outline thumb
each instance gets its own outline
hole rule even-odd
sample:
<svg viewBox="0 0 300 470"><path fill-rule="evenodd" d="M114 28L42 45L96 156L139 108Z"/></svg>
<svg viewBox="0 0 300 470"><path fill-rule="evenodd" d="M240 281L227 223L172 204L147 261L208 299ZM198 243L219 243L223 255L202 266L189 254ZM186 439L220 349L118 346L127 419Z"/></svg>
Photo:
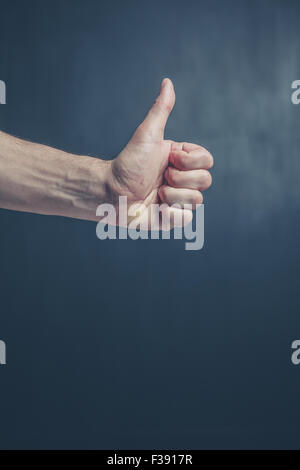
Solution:
<svg viewBox="0 0 300 470"><path fill-rule="evenodd" d="M175 103L175 93L172 81L166 77L161 84L160 92L157 98L148 113L144 121L139 127L139 133L143 133L143 137L150 137L151 140L162 140L164 137L164 130L169 116L172 110Z"/></svg>

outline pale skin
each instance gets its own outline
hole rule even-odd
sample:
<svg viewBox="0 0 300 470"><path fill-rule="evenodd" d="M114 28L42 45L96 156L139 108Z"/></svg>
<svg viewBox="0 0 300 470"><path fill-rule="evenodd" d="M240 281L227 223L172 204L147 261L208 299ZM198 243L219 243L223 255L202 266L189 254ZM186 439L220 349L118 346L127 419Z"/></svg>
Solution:
<svg viewBox="0 0 300 470"><path fill-rule="evenodd" d="M127 196L129 207L136 204L142 204L142 212L137 215L144 219L152 203L165 204L169 209L171 214L175 211L181 213L183 225L191 220L191 210L183 208L184 204L191 204L193 209L203 202L202 192L210 186L212 181L209 170L213 165L213 159L210 153L202 147L192 143L182 143L164 139L164 130L169 116L175 103L175 92L171 80L163 79L159 95L144 120L137 128L127 145L113 161L107 161L96 158L71 154L49 147L21 140L0 131L0 208L50 215L57 215L95 221L100 219L96 215L97 206L103 203L111 203L117 208L119 196ZM174 203L181 209L170 208Z"/></svg>

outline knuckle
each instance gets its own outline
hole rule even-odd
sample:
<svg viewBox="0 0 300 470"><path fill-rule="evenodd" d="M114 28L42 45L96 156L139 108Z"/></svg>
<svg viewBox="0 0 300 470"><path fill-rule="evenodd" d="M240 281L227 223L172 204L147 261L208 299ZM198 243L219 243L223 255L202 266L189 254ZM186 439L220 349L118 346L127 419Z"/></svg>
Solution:
<svg viewBox="0 0 300 470"><path fill-rule="evenodd" d="M164 174L165 179L168 184L170 184L170 167L167 167L167 168Z"/></svg>
<svg viewBox="0 0 300 470"><path fill-rule="evenodd" d="M163 101L158 98L157 100L156 98L154 105L160 110L165 113L169 113L168 114L171 112L172 108L168 103Z"/></svg>
<svg viewBox="0 0 300 470"><path fill-rule="evenodd" d="M173 152L170 152L169 159L169 163L173 164L171 165L176 165L176 159Z"/></svg>
<svg viewBox="0 0 300 470"><path fill-rule="evenodd" d="M201 192L199 190L197 195L196 193L194 199L193 203L196 204L202 204L203 200L203 196Z"/></svg>
<svg viewBox="0 0 300 470"><path fill-rule="evenodd" d="M202 186L206 188L210 187L212 183L212 179L211 174L207 171L205 170L203 174L203 182Z"/></svg>
<svg viewBox="0 0 300 470"><path fill-rule="evenodd" d="M168 181L172 186L176 186L178 179L178 174L177 170L173 169L174 168L169 168L168 171Z"/></svg>
<svg viewBox="0 0 300 470"><path fill-rule="evenodd" d="M181 154L182 155L179 155L178 161L180 169L187 169L187 160L186 156Z"/></svg>
<svg viewBox="0 0 300 470"><path fill-rule="evenodd" d="M202 204L203 200L203 197L200 191L195 190L194 189L193 194L190 195L189 199L189 203L194 205L201 204Z"/></svg>
<svg viewBox="0 0 300 470"><path fill-rule="evenodd" d="M164 185L160 187L159 191L159 195L162 201L165 201L166 199L166 195L167 191L166 190L166 186Z"/></svg>
<svg viewBox="0 0 300 470"><path fill-rule="evenodd" d="M214 164L214 160L212 155L209 152L206 157L206 163L207 169L208 169L212 168Z"/></svg>

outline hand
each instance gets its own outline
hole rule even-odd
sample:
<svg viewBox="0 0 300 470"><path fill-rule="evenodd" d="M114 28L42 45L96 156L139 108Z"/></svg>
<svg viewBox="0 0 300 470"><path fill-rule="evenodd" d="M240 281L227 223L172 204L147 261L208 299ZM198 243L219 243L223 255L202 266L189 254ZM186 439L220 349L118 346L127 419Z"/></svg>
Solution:
<svg viewBox="0 0 300 470"><path fill-rule="evenodd" d="M213 159L210 153L202 147L191 143L179 143L164 139L164 131L166 123L175 103L175 94L172 82L168 79L163 79L160 93L145 119L139 126L129 142L116 159L112 161L108 178L110 191L116 204L119 196L127 196L128 207L142 205L142 209L138 212L139 222L150 220L150 205L164 203L168 205L178 204L182 207L186 204L191 204L193 208L202 203L203 199L201 191L205 190L211 185L212 179L208 171L213 165ZM184 209L173 209L169 207L171 222L174 226L174 213L181 213L181 220L183 225L190 222L192 218L192 211Z"/></svg>

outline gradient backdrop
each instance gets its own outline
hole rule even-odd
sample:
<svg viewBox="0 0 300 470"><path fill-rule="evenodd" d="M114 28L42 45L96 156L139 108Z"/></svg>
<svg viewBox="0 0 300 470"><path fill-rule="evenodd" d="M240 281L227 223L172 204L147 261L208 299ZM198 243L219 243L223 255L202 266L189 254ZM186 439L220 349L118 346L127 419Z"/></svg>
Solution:
<svg viewBox="0 0 300 470"><path fill-rule="evenodd" d="M9 133L76 153L111 159L117 155L149 108L158 91L160 80L167 75L173 80L177 95L176 105L168 123L166 138L201 143L215 155L214 184L205 197L205 248L199 252L186 252L183 241L101 241L96 238L94 223L69 219L0 211L0 338L7 342L7 365L0 367L0 448L104 448L108 449L145 448L299 448L300 407L299 402L300 368L291 364L291 341L300 338L300 220L300 131L300 106L291 104L291 82L300 78L300 2L290 0L192 1L0 0L0 78L7 83L7 104L0 106L0 128Z"/></svg>

